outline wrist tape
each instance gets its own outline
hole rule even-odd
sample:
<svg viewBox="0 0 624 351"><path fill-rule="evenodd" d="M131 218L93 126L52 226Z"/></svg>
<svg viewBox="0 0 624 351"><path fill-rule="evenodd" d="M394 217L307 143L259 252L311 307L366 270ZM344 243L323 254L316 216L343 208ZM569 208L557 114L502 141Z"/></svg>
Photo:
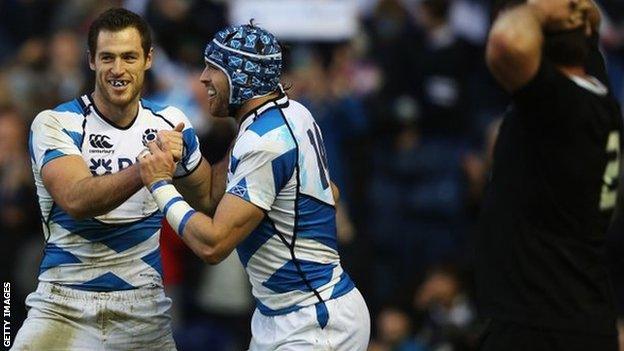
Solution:
<svg viewBox="0 0 624 351"><path fill-rule="evenodd" d="M185 201L182 196L168 180L161 180L151 185L149 189L158 206L165 216L171 226L179 236L183 236L185 226L191 217L196 211Z"/></svg>

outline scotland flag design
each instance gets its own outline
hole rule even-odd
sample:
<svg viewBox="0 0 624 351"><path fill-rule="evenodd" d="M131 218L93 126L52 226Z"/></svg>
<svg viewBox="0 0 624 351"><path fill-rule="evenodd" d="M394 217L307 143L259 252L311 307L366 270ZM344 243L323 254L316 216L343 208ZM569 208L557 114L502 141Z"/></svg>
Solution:
<svg viewBox="0 0 624 351"><path fill-rule="evenodd" d="M342 269L337 249L334 201L330 185L321 133L309 111L300 104L282 95L277 99L266 103L243 119L230 160L227 191L267 211L264 220L237 248L238 255L250 278L259 311L265 315L283 314L311 305L316 305L321 326L327 319L324 301L344 295L354 287L349 277Z"/></svg>
<svg viewBox="0 0 624 351"><path fill-rule="evenodd" d="M162 216L150 194L144 187L117 208L102 216L81 220L74 219L55 203L43 184L41 172L47 163L59 157L73 155L82 157L94 176L116 173L136 163L136 157L143 148L147 135L154 135L158 130L171 129L180 122L186 123L183 133L185 146L183 158L176 171L176 176L181 177L191 173L201 162L198 139L186 116L176 108L156 105L146 100L142 100L137 115L129 127L118 128L99 112L89 97L85 95L55 108L41 112L32 123L29 142L32 166L41 212L46 245L40 268L39 281L55 283L78 289L93 291L117 291L152 286L162 286L162 272L159 247L159 238Z"/></svg>

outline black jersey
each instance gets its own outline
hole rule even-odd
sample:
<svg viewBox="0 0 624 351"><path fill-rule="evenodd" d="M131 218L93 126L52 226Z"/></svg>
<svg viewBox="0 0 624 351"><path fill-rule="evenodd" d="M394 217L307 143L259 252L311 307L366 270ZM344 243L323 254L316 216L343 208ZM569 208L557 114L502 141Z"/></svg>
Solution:
<svg viewBox="0 0 624 351"><path fill-rule="evenodd" d="M621 120L619 106L600 79L572 80L544 58L537 75L513 96L513 103L503 121L495 148L492 175L484 201L476 244L476 267L479 304L484 314L492 318L552 329L614 334L615 330L615 315L613 295L605 264L605 235L615 203L618 183Z"/></svg>

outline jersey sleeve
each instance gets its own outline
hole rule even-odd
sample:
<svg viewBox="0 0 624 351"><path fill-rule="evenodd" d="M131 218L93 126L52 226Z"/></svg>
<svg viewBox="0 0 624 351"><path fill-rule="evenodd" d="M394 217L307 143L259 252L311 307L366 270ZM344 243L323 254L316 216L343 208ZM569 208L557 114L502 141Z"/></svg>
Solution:
<svg viewBox="0 0 624 351"><path fill-rule="evenodd" d="M60 157L70 155L82 155L80 148L82 141L82 134L72 130L63 126L59 118L49 111L42 111L34 120L31 126L29 145L32 161L38 171L41 171L44 165L53 160Z"/></svg>
<svg viewBox="0 0 624 351"><path fill-rule="evenodd" d="M198 166L202 158L199 140L195 130L186 116L183 112L176 108L171 107L173 113L175 125L181 122L183 122L185 126L182 132L184 145L182 158L178 164L174 173L174 178L180 178L188 175L194 171Z"/></svg>
<svg viewBox="0 0 624 351"><path fill-rule="evenodd" d="M267 142L260 143L240 154L238 158L233 156L231 160L230 169L232 173L227 185L226 192L239 197L255 205L264 210L269 211L281 189L286 185L293 175L295 167L296 161L295 155L296 149L284 150L280 150L270 147Z"/></svg>

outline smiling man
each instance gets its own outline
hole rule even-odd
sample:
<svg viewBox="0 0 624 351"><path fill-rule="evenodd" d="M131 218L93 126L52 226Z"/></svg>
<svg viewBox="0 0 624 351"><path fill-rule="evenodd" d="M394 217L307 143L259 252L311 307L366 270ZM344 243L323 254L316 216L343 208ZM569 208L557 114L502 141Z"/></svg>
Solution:
<svg viewBox="0 0 624 351"><path fill-rule="evenodd" d="M231 153L226 192L212 217L194 210L170 184L174 174L174 161L165 144L163 149L154 143L148 143L151 153L140 158L141 176L172 226L194 252L208 262L215 264L227 257L235 248L252 284L257 307L252 319L252 339L249 350L339 350L362 351L367 349L370 330L370 320L366 303L347 273L341 267L337 244L335 209L338 193L330 178L321 132L310 112L298 102L289 99L279 83L282 66L281 48L273 34L253 25L231 26L219 32L205 50L206 67L200 79L207 89L211 115L219 117L234 116L239 124L239 132Z"/></svg>
<svg viewBox="0 0 624 351"><path fill-rule="evenodd" d="M140 97L146 71L151 67L153 54L148 26L138 15L123 9L111 9L100 15L91 25L88 36L89 62L96 78L94 91L38 115L32 124L29 143L33 170L41 210L46 247L39 271L39 287L25 300L30 311L16 338L13 350L175 350L168 312L171 302L163 293L159 240L162 215L149 192L142 184L136 157L146 144L158 139L170 149L177 163L174 175L176 187L198 208L210 211L214 202L211 189L203 180L211 178L211 166L201 157L197 138L185 115L178 109L168 106L158 106Z"/></svg>

